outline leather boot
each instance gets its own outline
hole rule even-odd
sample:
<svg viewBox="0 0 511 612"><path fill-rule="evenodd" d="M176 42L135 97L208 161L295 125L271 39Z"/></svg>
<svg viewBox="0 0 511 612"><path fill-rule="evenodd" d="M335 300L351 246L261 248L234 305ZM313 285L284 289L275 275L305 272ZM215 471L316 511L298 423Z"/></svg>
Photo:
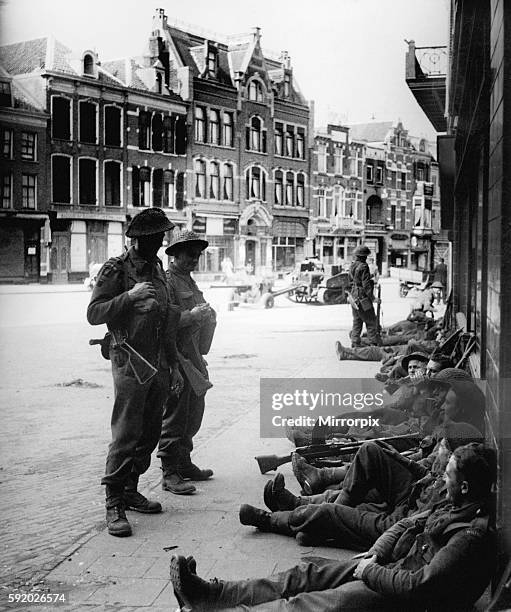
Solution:
<svg viewBox="0 0 511 612"><path fill-rule="evenodd" d="M188 479L194 481L203 481L207 480L213 476L213 471L210 469L202 469L197 466L190 461L189 463L179 466L178 471L179 475L184 479Z"/></svg>
<svg viewBox="0 0 511 612"><path fill-rule="evenodd" d="M126 517L123 496L123 487L114 487L106 485L106 520L108 532L111 535L119 537L126 537L132 535L132 529Z"/></svg>
<svg viewBox="0 0 511 612"><path fill-rule="evenodd" d="M336 353L339 360L358 360L357 356L352 349L348 349L348 348L343 346L340 341L336 341L335 346ZM355 349L357 346L355 344Z"/></svg>
<svg viewBox="0 0 511 612"><path fill-rule="evenodd" d="M293 510L300 505L300 499L285 488L285 482L283 474L277 473L274 479L267 482L264 488L263 497L265 504L272 512L289 510Z"/></svg>
<svg viewBox="0 0 511 612"><path fill-rule="evenodd" d="M292 453L292 467L294 475L301 486L302 490L305 495L312 495L323 492L327 488L332 485L336 485L342 482L347 471L347 467L317 468L311 465L302 457L297 453Z"/></svg>
<svg viewBox="0 0 511 612"><path fill-rule="evenodd" d="M221 588L221 584L216 580L208 582L197 576L196 571L196 563L194 557L172 556L169 571L171 580L176 598L182 610L189 609L195 612L205 612L212 609L212 605L217 601Z"/></svg>
<svg viewBox="0 0 511 612"><path fill-rule="evenodd" d="M162 468L163 472L162 485L162 490L169 491L177 495L189 495L195 493L196 489L194 485L189 482L186 482L179 473L177 468L173 462L172 463L162 457Z"/></svg>
<svg viewBox="0 0 511 612"><path fill-rule="evenodd" d="M240 523L244 525L257 527L260 531L267 532L271 532L271 514L268 512L247 504L244 504L240 506L239 515Z"/></svg>
<svg viewBox="0 0 511 612"><path fill-rule="evenodd" d="M158 502L149 500L145 496L138 492L138 486L139 476L135 474L131 474L124 491L124 496L125 506L127 510L133 510L142 513L146 513L150 514L159 513L162 511L162 505Z"/></svg>

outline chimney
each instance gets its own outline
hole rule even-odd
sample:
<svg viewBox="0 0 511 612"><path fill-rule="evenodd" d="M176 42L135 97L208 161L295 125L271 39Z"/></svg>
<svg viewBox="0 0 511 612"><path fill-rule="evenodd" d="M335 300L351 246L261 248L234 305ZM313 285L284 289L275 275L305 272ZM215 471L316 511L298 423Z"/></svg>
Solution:
<svg viewBox="0 0 511 612"><path fill-rule="evenodd" d="M252 30L253 37L255 41L259 42L261 37L261 28L259 27L253 27Z"/></svg>
<svg viewBox="0 0 511 612"><path fill-rule="evenodd" d="M283 50L280 55L279 60L281 62L283 70L284 69L290 69L291 67L291 59L288 52L289 51Z"/></svg>

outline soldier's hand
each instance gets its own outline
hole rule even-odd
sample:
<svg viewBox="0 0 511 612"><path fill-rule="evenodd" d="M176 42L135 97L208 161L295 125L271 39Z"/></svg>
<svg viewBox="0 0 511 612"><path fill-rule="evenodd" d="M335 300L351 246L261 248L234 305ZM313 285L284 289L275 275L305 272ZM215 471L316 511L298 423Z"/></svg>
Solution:
<svg viewBox="0 0 511 612"><path fill-rule="evenodd" d="M136 283L133 288L128 291L128 295L133 302L150 298L156 298L156 293L152 283L148 282L142 282L140 283Z"/></svg>
<svg viewBox="0 0 511 612"><path fill-rule="evenodd" d="M377 558L376 554L366 558L361 559L361 560L355 569L353 575L354 578L361 580L362 578L363 572L366 566L377 562Z"/></svg>
<svg viewBox="0 0 511 612"><path fill-rule="evenodd" d="M180 395L183 389L184 381L182 376L178 368L174 367L171 373L170 380L170 391L176 395Z"/></svg>
<svg viewBox="0 0 511 612"><path fill-rule="evenodd" d="M210 308L209 304L205 303L204 304L200 304L194 307L190 312L191 316L196 320L201 321L204 316L208 313Z"/></svg>

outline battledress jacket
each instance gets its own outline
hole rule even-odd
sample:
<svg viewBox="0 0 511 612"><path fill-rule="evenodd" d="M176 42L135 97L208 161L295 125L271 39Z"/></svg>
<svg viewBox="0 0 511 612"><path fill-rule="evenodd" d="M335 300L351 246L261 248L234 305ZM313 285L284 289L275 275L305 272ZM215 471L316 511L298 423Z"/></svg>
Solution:
<svg viewBox="0 0 511 612"><path fill-rule="evenodd" d="M372 301L374 297L373 294L373 287L374 287L369 268L367 263L356 259L351 265L349 275L352 289L351 290L355 298L367 297Z"/></svg>
<svg viewBox="0 0 511 612"><path fill-rule="evenodd" d="M495 568L496 542L494 531L489 527L489 517L479 504L469 504L458 508L450 504L433 511L426 511L401 520L379 537L368 553L377 556L378 562L365 567L361 577L367 586L377 592L387 596L428 606L448 610L468 609L481 595L488 584Z"/></svg>
<svg viewBox="0 0 511 612"><path fill-rule="evenodd" d="M161 262L158 258L148 262L132 247L123 255L109 259L103 266L98 277L87 312L87 319L91 325L106 324L110 331L115 330L120 331L126 338L130 345L155 367L162 369L177 364L176 335L180 316L178 307L173 305ZM127 292L138 282L151 282L156 292L155 300L144 300L145 304L152 308L147 312L143 312L131 299Z"/></svg>

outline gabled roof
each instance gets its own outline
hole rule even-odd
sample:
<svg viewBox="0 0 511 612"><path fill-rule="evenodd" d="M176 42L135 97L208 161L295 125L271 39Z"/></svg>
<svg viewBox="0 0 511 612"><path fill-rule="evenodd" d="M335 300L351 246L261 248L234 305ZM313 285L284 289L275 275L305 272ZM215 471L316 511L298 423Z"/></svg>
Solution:
<svg viewBox="0 0 511 612"><path fill-rule="evenodd" d="M388 139L389 134L393 132L394 126L393 121L378 122L375 121L367 123L355 124L349 126L350 134L350 138L357 141L361 141L370 143L373 142L384 142Z"/></svg>
<svg viewBox="0 0 511 612"><path fill-rule="evenodd" d="M10 44L0 47L0 61L5 68L12 75L27 74L37 71L46 70L64 72L73 74L75 72L69 63L70 49L52 37L52 36Z"/></svg>

